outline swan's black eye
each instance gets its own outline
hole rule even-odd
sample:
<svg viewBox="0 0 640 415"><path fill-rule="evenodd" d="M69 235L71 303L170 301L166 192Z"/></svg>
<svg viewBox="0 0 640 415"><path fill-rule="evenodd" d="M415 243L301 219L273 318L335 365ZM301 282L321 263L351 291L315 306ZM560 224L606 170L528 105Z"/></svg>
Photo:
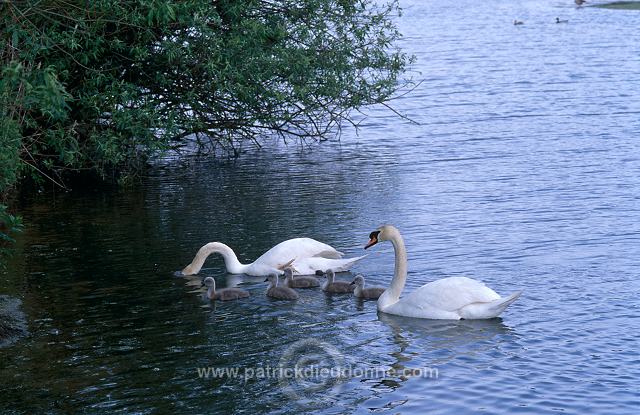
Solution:
<svg viewBox="0 0 640 415"><path fill-rule="evenodd" d="M377 239L378 235L379 235L380 231L373 231L375 232L371 232L369 236L369 239Z"/></svg>

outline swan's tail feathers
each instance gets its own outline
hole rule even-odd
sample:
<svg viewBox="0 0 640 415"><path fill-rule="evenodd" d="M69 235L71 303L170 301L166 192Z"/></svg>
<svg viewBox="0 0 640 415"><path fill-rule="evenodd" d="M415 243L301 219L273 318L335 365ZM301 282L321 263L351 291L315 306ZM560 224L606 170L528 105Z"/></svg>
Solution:
<svg viewBox="0 0 640 415"><path fill-rule="evenodd" d="M522 293L521 289L520 291L515 292L508 296L497 300L494 300L491 304L491 309L497 311L496 317L504 311L507 307L518 299Z"/></svg>
<svg viewBox="0 0 640 415"><path fill-rule="evenodd" d="M342 259L332 261L330 269L336 272L344 272L349 271L352 266L359 261L368 255L364 255L358 257Z"/></svg>
<svg viewBox="0 0 640 415"><path fill-rule="evenodd" d="M296 271L292 264L294 263L295 259L294 257L293 259L292 259L286 263L279 266L278 265L278 270L283 271L288 268L291 267L292 269L292 271L296 272Z"/></svg>
<svg viewBox="0 0 640 415"><path fill-rule="evenodd" d="M508 296L486 303L476 303L470 304L460 309L460 314L463 319L488 319L497 317L511 304L517 300L522 293L522 291L518 291Z"/></svg>

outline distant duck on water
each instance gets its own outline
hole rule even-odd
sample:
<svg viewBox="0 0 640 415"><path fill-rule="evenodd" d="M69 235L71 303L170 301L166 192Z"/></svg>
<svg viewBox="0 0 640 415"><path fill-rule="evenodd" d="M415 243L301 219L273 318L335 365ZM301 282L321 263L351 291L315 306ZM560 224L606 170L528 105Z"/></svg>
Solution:
<svg viewBox="0 0 640 415"><path fill-rule="evenodd" d="M585 0L574 0L575 4L580 7L581 6L585 3L587 3L587 1Z"/></svg>
<svg viewBox="0 0 640 415"><path fill-rule="evenodd" d="M523 25L524 23L523 21L515 20L513 22L514 25Z"/></svg>
<svg viewBox="0 0 640 415"><path fill-rule="evenodd" d="M556 19L556 23L558 24L563 23L568 23L568 20L561 20L558 16Z"/></svg>

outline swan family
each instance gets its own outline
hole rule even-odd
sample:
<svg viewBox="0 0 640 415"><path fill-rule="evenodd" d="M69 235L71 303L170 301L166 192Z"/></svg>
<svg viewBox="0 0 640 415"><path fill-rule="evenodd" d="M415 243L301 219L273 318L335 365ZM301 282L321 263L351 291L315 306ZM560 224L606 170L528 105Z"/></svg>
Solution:
<svg viewBox="0 0 640 415"><path fill-rule="evenodd" d="M466 277L448 277L428 283L401 298L407 277L407 252L400 231L392 225L384 225L369 234L369 240L364 249L368 249L381 242L390 242L394 249L395 258L394 273L388 288L372 287L366 289L364 276L357 274L352 282L335 280L335 272L348 271L350 267L365 256L342 259L343 254L326 244L309 238L298 238L284 241L270 249L251 264L244 265L239 262L233 250L220 242L213 242L205 245L199 250L191 264L183 269L182 275L192 275L199 272L207 257L214 252L223 256L228 273L243 273L255 276L266 276L269 283L266 293L268 297L279 300L296 300L299 296L294 288L313 288L321 285L314 275L326 275L326 280L322 285L322 291L333 294L353 294L356 298L376 300L378 312L414 318L455 320L466 319L488 319L497 317L522 294L519 290L503 298L482 282ZM235 288L228 288L216 291L214 278L206 277L204 284L209 287L207 297L211 299L230 300L249 297L248 291ZM284 284L280 284L279 276L285 274Z"/></svg>

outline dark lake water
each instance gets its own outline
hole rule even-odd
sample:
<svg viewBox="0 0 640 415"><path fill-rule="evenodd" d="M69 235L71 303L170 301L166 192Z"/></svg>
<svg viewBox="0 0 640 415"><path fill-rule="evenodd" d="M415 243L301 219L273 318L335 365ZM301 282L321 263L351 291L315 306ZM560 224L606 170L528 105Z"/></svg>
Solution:
<svg viewBox="0 0 640 415"><path fill-rule="evenodd" d="M394 102L394 107L420 124L408 123L384 109L371 109L358 134L347 128L339 142L251 148L236 162L165 163L153 169L148 179L131 189L34 195L20 202L27 226L7 271L0 274L0 294L21 298L30 333L26 338L0 350L0 413L303 413L414 414L510 413L635 414L640 406L640 187L640 12L586 7L577 10L572 1L406 1L400 23L406 49L418 57L413 76L424 81L414 92ZM369 233L382 223L393 223L403 232L409 253L409 277L405 292L444 276L464 275L482 280L502 295L521 289L525 294L498 319L468 322L424 321L377 315L375 302L359 302L351 297L328 297L318 290L301 291L299 301L289 305L266 299L262 279L225 275L221 257L211 257L198 277L176 278L171 274L188 264L199 247L208 241L224 241L247 263L281 240L305 235L327 242L351 256L361 255ZM282 378L200 378L198 367L268 368L290 361L300 346L306 356L354 370L318 391L315 385L292 385ZM394 272L392 247L381 244L353 270L365 274L369 285L386 286ZM219 285L240 285L253 293L246 301L213 304L203 298L200 283L204 276L214 276ZM554 24L555 18L569 19L569 24ZM411 375L405 369L424 369Z"/></svg>

